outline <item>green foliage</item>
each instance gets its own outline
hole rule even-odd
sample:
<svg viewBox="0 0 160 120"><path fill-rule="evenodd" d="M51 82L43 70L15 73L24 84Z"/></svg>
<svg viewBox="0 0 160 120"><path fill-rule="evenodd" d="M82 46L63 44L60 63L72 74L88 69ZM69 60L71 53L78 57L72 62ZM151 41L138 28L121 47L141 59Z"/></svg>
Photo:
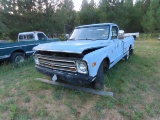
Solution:
<svg viewBox="0 0 160 120"><path fill-rule="evenodd" d="M112 2L108 0L109 1L103 0L100 2L99 9L99 18L100 22L113 22L118 24L120 28L126 30L128 32L132 32L141 31L141 23L140 25L142 13L141 11L141 7L142 3L138 1L133 6L133 2L132 0L128 0L124 2L123 0L121 1L112 1Z"/></svg>
<svg viewBox="0 0 160 120"><path fill-rule="evenodd" d="M72 0L62 0L58 1L50 0L0 0L0 39L10 39L16 41L18 32L31 31L42 31L46 33L50 37L58 37L62 35L62 34L71 33L74 27L78 25L89 24L99 23L104 22L111 22L115 23L119 25L120 29L123 29L128 32L149 32L151 33L160 31L160 2L157 0L135 0L119 0L101 0L97 6L93 0L89 2L87 0L83 0L80 11L74 11L74 5Z"/></svg>
<svg viewBox="0 0 160 120"><path fill-rule="evenodd" d="M30 96L25 96L24 101L26 102L24 103L29 103L31 100Z"/></svg>
<svg viewBox="0 0 160 120"><path fill-rule="evenodd" d="M89 2L88 4L87 0L83 0L82 3L81 10L79 14L80 25L81 24L88 24L97 23L99 21L98 17L97 13L98 15L97 11L96 4L95 6L94 0L91 0L90 4Z"/></svg>
<svg viewBox="0 0 160 120"><path fill-rule="evenodd" d="M146 12L146 13L143 17L142 23L141 23L143 27L146 32L151 32L151 33L155 31L155 30L159 30L160 32L160 24L159 22L160 18L159 13L160 15L160 2L157 1L157 0L154 0L150 1L149 7Z"/></svg>
<svg viewBox="0 0 160 120"><path fill-rule="evenodd" d="M63 2L59 4L59 8L57 9L54 18L55 16L55 20L57 24L56 27L60 33L69 33L73 30L74 24L74 22L76 15L75 11L73 10L74 6L72 0L63 0Z"/></svg>
<svg viewBox="0 0 160 120"><path fill-rule="evenodd" d="M5 36L9 36L11 40L15 40L17 39L17 35L19 32L30 31L42 31L46 33L49 37L56 37L60 34L64 32L64 25L67 24L71 26L72 27L68 29L73 29L74 26L75 12L73 9L74 8L72 0L67 0L55 1L57 2L47 0L43 1L38 0L16 0L6 1L2 0L4 1L0 1L0 3L3 7L2 12L0 15L0 25L0 39L5 39L4 35Z"/></svg>

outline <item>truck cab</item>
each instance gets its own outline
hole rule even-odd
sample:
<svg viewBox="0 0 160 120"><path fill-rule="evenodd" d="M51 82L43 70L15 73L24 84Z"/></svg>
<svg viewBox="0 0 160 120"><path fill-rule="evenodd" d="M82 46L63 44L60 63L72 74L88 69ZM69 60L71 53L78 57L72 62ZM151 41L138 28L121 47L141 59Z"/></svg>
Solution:
<svg viewBox="0 0 160 120"><path fill-rule="evenodd" d="M35 41L40 40L47 40L48 38L43 32L35 31L33 32L23 32L18 34L18 41L30 41L37 40Z"/></svg>
<svg viewBox="0 0 160 120"><path fill-rule="evenodd" d="M34 51L32 50L33 48L34 47L38 45L43 43L47 43L59 41L59 39L57 38L50 38L50 39L42 32L38 31L35 31L31 32L23 32L18 34L18 41L16 42L12 42L0 43L0 61L9 60L10 63L15 64L15 63L18 64L22 62L24 62L24 60L28 57L33 55Z"/></svg>
<svg viewBox="0 0 160 120"><path fill-rule="evenodd" d="M111 23L102 23L100 24L95 24L79 26L75 28L71 36L67 41L63 42L57 42L54 44L42 44L37 46L33 48L36 52L35 51L34 57L36 65L36 69L40 72L49 76L53 77L54 80L58 80L54 78L62 79L72 84L88 84L94 82L94 86L96 89L103 88L104 84L104 71L111 68L123 58L127 60L132 52L133 54L134 44L134 38L129 36L130 37L124 37L124 31L120 31L118 25Z"/></svg>

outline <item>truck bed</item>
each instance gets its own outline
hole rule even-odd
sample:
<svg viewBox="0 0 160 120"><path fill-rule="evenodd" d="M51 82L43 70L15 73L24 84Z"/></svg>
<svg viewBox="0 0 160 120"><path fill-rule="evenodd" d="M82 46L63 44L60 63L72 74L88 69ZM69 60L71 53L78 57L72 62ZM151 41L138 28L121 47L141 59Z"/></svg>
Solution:
<svg viewBox="0 0 160 120"><path fill-rule="evenodd" d="M38 46L38 43L42 43L40 42L45 43L45 41L40 41L42 40L38 41L40 40L34 41L36 40L32 41L24 41L10 42L4 42L0 43L0 49L2 49L8 47L22 46L29 45L33 45L37 44ZM54 41L52 42L59 41L59 39L57 38L51 38L48 40L46 40L46 42L50 41L50 42Z"/></svg>
<svg viewBox="0 0 160 120"><path fill-rule="evenodd" d="M24 42L20 41L22 42L10 42L4 43L0 43L0 48L12 47L24 45L35 44L35 41L28 41L30 42L26 41L28 42Z"/></svg>

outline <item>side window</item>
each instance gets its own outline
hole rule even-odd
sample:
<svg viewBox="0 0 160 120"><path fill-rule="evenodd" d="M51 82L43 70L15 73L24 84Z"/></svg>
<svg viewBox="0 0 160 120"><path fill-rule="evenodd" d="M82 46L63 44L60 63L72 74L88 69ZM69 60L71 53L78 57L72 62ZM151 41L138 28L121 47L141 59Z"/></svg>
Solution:
<svg viewBox="0 0 160 120"><path fill-rule="evenodd" d="M23 35L19 35L19 40L23 40Z"/></svg>
<svg viewBox="0 0 160 120"><path fill-rule="evenodd" d="M24 35L19 35L19 40L21 41L34 40L34 38L33 34L26 34Z"/></svg>
<svg viewBox="0 0 160 120"><path fill-rule="evenodd" d="M28 40L33 40L34 38L33 34L28 34L27 37Z"/></svg>
<svg viewBox="0 0 160 120"><path fill-rule="evenodd" d="M118 30L117 26L113 26L112 29L112 39L117 39L118 35Z"/></svg>
<svg viewBox="0 0 160 120"><path fill-rule="evenodd" d="M46 36L42 33L38 33L37 35L39 40L46 40Z"/></svg>

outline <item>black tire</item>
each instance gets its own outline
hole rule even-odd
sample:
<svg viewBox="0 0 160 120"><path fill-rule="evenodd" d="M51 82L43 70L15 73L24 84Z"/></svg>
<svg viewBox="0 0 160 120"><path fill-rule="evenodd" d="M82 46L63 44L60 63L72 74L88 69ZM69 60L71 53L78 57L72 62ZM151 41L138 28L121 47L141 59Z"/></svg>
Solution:
<svg viewBox="0 0 160 120"><path fill-rule="evenodd" d="M94 88L97 89L103 89L104 87L104 67L103 62L102 62L98 70L97 76L94 82Z"/></svg>
<svg viewBox="0 0 160 120"><path fill-rule="evenodd" d="M128 51L124 58L124 60L128 61L127 60L129 59L130 55L130 51Z"/></svg>
<svg viewBox="0 0 160 120"><path fill-rule="evenodd" d="M134 51L135 50L130 48L129 53L131 55L133 55Z"/></svg>
<svg viewBox="0 0 160 120"><path fill-rule="evenodd" d="M129 48L129 53L127 53L127 55L123 58L126 60L128 60L130 56L131 55L132 55L134 50L133 50L131 46Z"/></svg>
<svg viewBox="0 0 160 120"><path fill-rule="evenodd" d="M16 52L12 54L10 60L11 64L19 64L24 62L25 60L25 55L22 53L20 52Z"/></svg>

